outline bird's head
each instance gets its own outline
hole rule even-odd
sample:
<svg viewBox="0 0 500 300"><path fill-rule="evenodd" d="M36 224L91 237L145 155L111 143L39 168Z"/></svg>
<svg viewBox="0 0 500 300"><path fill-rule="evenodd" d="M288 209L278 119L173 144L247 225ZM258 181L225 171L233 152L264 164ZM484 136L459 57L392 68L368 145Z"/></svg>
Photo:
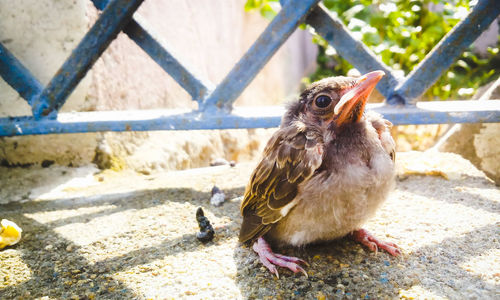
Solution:
<svg viewBox="0 0 500 300"><path fill-rule="evenodd" d="M367 99L379 81L386 74L382 71L373 71L357 78L351 77L331 77L323 79L314 83L302 92L298 102L292 105L289 109L283 121L286 124L299 117L305 120L309 120L327 126L333 123L335 127L340 128L347 124L359 122L363 114Z"/></svg>

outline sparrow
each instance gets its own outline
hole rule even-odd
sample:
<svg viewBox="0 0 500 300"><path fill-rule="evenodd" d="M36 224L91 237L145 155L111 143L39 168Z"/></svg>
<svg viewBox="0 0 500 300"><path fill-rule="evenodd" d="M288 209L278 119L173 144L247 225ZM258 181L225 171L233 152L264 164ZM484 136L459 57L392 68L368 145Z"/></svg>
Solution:
<svg viewBox="0 0 500 300"><path fill-rule="evenodd" d="M263 157L252 174L246 189L240 209L243 219L239 237L241 243L250 244L265 267L279 278L277 266L288 268L295 273L299 271L307 275L301 264L308 264L298 257L286 256L273 252L270 245L300 247L308 244L329 241L349 235L373 251L383 249L395 257L401 253L397 245L379 240L361 227L376 211L385 200L394 185L395 144L390 134L391 123L375 112L365 111L366 100L381 78L385 75L383 71L374 71L359 77L329 77L316 82L302 92L298 100L289 105L282 119L280 127L269 140L263 152Z"/></svg>

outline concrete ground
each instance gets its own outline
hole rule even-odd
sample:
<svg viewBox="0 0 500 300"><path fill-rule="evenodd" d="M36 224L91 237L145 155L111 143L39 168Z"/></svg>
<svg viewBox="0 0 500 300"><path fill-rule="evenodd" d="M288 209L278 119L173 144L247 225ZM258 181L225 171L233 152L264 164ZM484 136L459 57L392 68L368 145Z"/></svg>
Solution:
<svg viewBox="0 0 500 300"><path fill-rule="evenodd" d="M263 268L251 250L238 244L237 237L241 221L239 206L244 188L255 163L241 163L235 167L223 166L147 175L130 172L100 172L92 166L76 169L53 166L46 168L0 168L0 217L16 222L23 230L23 237L19 244L0 250L0 299L247 299L330 299L335 298L360 299L411 298L420 299L498 299L500 291L500 189L468 162L457 155L433 152L398 153L398 172L396 189L375 217L364 226L376 235L399 245L404 253L397 259L382 253L373 253L347 238L302 249L281 249L282 253L303 257L309 264L307 277L281 269L279 280ZM194 235L198 230L195 214L197 207L203 207L216 232L214 240L206 244L200 243ZM210 191L214 184L224 191L227 199L222 207L210 206Z"/></svg>

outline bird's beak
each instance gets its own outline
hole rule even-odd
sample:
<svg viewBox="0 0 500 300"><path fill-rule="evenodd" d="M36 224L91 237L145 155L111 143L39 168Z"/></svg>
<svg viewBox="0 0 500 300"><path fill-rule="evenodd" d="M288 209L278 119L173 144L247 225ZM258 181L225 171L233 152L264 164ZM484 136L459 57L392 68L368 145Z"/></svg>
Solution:
<svg viewBox="0 0 500 300"><path fill-rule="evenodd" d="M354 122L359 121L363 113L366 102L369 96L375 87L376 85L385 74L383 71L373 71L358 78L354 86L343 95L334 109L334 114L338 116L336 120L337 125L340 126L350 119Z"/></svg>

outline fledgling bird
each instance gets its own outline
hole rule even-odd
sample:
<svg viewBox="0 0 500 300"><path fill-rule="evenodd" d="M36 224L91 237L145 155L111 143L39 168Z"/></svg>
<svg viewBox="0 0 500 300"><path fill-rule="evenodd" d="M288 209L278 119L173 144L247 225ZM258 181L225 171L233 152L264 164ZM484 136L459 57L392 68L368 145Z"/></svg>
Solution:
<svg viewBox="0 0 500 300"><path fill-rule="evenodd" d="M240 242L252 244L262 263L278 277L277 266L285 267L293 271L307 274L300 264L306 262L298 258L273 253L267 241L275 245L301 246L312 243L331 240L349 235L373 251L380 248L395 256L401 253L394 243L380 241L360 227L373 216L394 185L395 144L389 132L392 124L374 112L364 112L366 100L378 82L385 74L381 71L374 71L357 78L345 77L331 77L316 82L301 93L299 100L290 105L282 120L280 127L267 143L262 159L252 174L246 189L241 208L243 221L239 237Z"/></svg>

